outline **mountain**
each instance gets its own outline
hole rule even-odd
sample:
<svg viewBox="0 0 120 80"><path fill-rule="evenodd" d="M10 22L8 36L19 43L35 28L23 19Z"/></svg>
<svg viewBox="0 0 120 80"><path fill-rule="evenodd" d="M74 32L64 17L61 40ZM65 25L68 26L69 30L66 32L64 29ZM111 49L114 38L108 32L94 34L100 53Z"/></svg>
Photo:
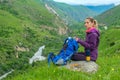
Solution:
<svg viewBox="0 0 120 80"><path fill-rule="evenodd" d="M45 0L45 2L44 0L45 4L51 8L53 9L51 10L55 10L53 11L67 23L65 24L71 24L73 22L79 22L83 21L86 17L92 16L96 16L97 15L96 12L95 12L84 6L80 5L71 5L63 3L55 2L52 0Z"/></svg>
<svg viewBox="0 0 120 80"><path fill-rule="evenodd" d="M113 4L108 4L110 5L106 5L94 6L85 6L92 10L99 14L100 14L116 6Z"/></svg>
<svg viewBox="0 0 120 80"><path fill-rule="evenodd" d="M46 47L43 55L47 55L51 49L55 49L58 48L59 50L59 46L62 44L58 44L58 42L61 43L63 38L62 37L66 35L68 30L67 26L64 23L60 18L53 14L48 11L44 5L42 0L0 0L0 75L1 75L12 68L13 69L20 69L27 64L30 57L37 51L40 46L45 45ZM56 45L57 44L59 45Z"/></svg>
<svg viewBox="0 0 120 80"><path fill-rule="evenodd" d="M109 26L115 26L120 25L120 14L119 13L120 9L120 5L119 5L117 6L116 6L113 8L103 13L96 17L96 18L100 24L106 25Z"/></svg>

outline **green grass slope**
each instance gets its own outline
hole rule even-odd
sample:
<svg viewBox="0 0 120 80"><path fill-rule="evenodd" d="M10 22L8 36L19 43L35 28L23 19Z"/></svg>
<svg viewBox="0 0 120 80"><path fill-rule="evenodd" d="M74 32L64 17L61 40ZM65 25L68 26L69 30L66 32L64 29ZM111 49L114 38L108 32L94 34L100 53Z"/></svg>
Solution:
<svg viewBox="0 0 120 80"><path fill-rule="evenodd" d="M5 79L6 80L32 80L30 79L35 80L42 80L40 79L45 80L119 80L120 78L119 73L120 75L120 66L119 68L120 64L119 65L120 61L120 39L119 35L120 33L120 29L109 29L111 30L106 30L106 31L101 33L100 41L99 52L99 56L97 62L96 62L99 66L99 68L97 72L93 74L89 73L80 72L68 70L64 68L59 68L51 64L50 68L49 66L48 68L47 61L39 62L35 63L33 67L29 66L29 68L23 71L18 70L15 72L14 72Z"/></svg>
<svg viewBox="0 0 120 80"><path fill-rule="evenodd" d="M0 3L0 75L1 75L12 68L14 69L15 68L20 69L25 68L22 66L27 66L29 58L37 51L40 46L45 45L46 47L45 52L44 50L44 55L47 55L50 50L52 49L59 48L60 43L59 45L58 43L62 42L62 34L65 34L67 28L63 22L57 17L49 12L45 7L42 1L40 0L1 0ZM22 49L22 48L27 50L24 51L19 51L16 49L16 45L17 46ZM17 52L18 54L18 59L16 56ZM54 44L51 43L55 42L54 43ZM58 44L57 46L55 45ZM56 37L57 36L59 37Z"/></svg>
<svg viewBox="0 0 120 80"><path fill-rule="evenodd" d="M100 52L101 54L99 55L106 55L110 56L115 55L120 55L120 38L119 33L120 35L120 29L114 28L112 29L110 29L104 32L102 36L101 34L100 43L100 47L99 45Z"/></svg>

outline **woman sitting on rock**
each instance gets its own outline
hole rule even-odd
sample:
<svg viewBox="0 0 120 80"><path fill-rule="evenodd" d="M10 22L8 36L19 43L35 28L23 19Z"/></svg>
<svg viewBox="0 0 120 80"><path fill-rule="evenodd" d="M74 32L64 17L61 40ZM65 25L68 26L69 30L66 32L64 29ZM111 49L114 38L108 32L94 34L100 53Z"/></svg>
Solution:
<svg viewBox="0 0 120 80"><path fill-rule="evenodd" d="M81 44L85 49L85 52L79 52L74 54L71 58L73 60L77 61L81 60L85 60L90 61L91 60L92 61L96 61L98 56L98 52L99 38L100 34L97 28L98 25L96 20L90 17L88 17L88 19L87 17L85 21L86 33L86 40L84 41L77 37L75 38L77 42Z"/></svg>

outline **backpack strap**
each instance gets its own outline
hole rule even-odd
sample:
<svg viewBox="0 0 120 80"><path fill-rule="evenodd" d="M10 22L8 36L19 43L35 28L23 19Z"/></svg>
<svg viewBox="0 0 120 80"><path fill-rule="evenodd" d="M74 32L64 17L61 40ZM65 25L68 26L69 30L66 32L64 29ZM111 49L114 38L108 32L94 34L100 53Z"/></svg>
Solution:
<svg viewBox="0 0 120 80"><path fill-rule="evenodd" d="M55 54L51 52L50 54L49 52L48 59L48 68L50 65L50 63L55 55L53 55Z"/></svg>

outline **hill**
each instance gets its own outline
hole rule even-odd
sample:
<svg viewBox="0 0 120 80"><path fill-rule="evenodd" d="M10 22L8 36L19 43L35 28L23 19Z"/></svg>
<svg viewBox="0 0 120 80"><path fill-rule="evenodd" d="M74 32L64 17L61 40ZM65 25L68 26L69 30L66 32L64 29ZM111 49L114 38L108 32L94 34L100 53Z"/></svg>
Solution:
<svg viewBox="0 0 120 80"><path fill-rule="evenodd" d="M80 5L71 5L63 3L55 2L52 0L44 0L45 5L46 5L52 9L53 11L54 12L55 12L57 16L58 16L64 20L65 23L66 21L66 24L71 25L75 23L81 22L84 21L85 18L91 16L96 16L97 15L96 12L95 12L84 6Z"/></svg>
<svg viewBox="0 0 120 80"><path fill-rule="evenodd" d="M43 55L47 55L51 48L52 49L58 48L59 50L59 45L58 42L62 42L62 36L67 34L68 29L66 25L64 24L62 20L55 15L48 11L45 7L42 0L0 0L0 75L1 75L12 68L12 69L16 68L21 69L24 67L22 66L26 66L30 57L37 51L40 46L45 45L46 47L46 48ZM54 43L54 44L51 43L55 42ZM60 37L55 37L58 36ZM57 43L58 45L56 45Z"/></svg>
<svg viewBox="0 0 120 80"><path fill-rule="evenodd" d="M85 6L92 10L99 14L100 14L114 7L116 5L112 4L107 4L109 5L105 5L95 6Z"/></svg>
<svg viewBox="0 0 120 80"><path fill-rule="evenodd" d="M101 54L99 54L103 56L104 55L112 56L111 55L113 56L114 55L120 55L120 38L119 33L120 35L120 29L115 28L111 28L113 29L110 29L102 33L100 40L100 44L99 49Z"/></svg>
<svg viewBox="0 0 120 80"><path fill-rule="evenodd" d="M18 70L11 75L13 76L9 76L5 79L8 80L17 80L15 79L19 80L24 79L28 80L33 79L33 80L36 79L41 79L46 80L50 79L54 80L58 79L56 80L90 80L88 79L94 80L98 79L100 80L104 80L108 79L113 80L118 80L120 79L119 72L120 74L120 69L119 65L120 67L119 61L120 63L120 39L119 35L120 33L120 29L110 29L103 32L102 33L100 38L99 55L97 62L96 62L99 66L99 68L97 72L93 74L91 73L86 73L77 71L73 71L66 69L62 68L58 68L57 66L51 64L51 65L49 68L46 61L35 63L33 67L30 67L23 71L18 71ZM118 37L115 37L116 36Z"/></svg>
<svg viewBox="0 0 120 80"><path fill-rule="evenodd" d="M120 5L117 6L103 13L96 17L96 18L98 21L100 23L104 25L111 26L115 26L120 25L120 14L119 13L120 9Z"/></svg>

